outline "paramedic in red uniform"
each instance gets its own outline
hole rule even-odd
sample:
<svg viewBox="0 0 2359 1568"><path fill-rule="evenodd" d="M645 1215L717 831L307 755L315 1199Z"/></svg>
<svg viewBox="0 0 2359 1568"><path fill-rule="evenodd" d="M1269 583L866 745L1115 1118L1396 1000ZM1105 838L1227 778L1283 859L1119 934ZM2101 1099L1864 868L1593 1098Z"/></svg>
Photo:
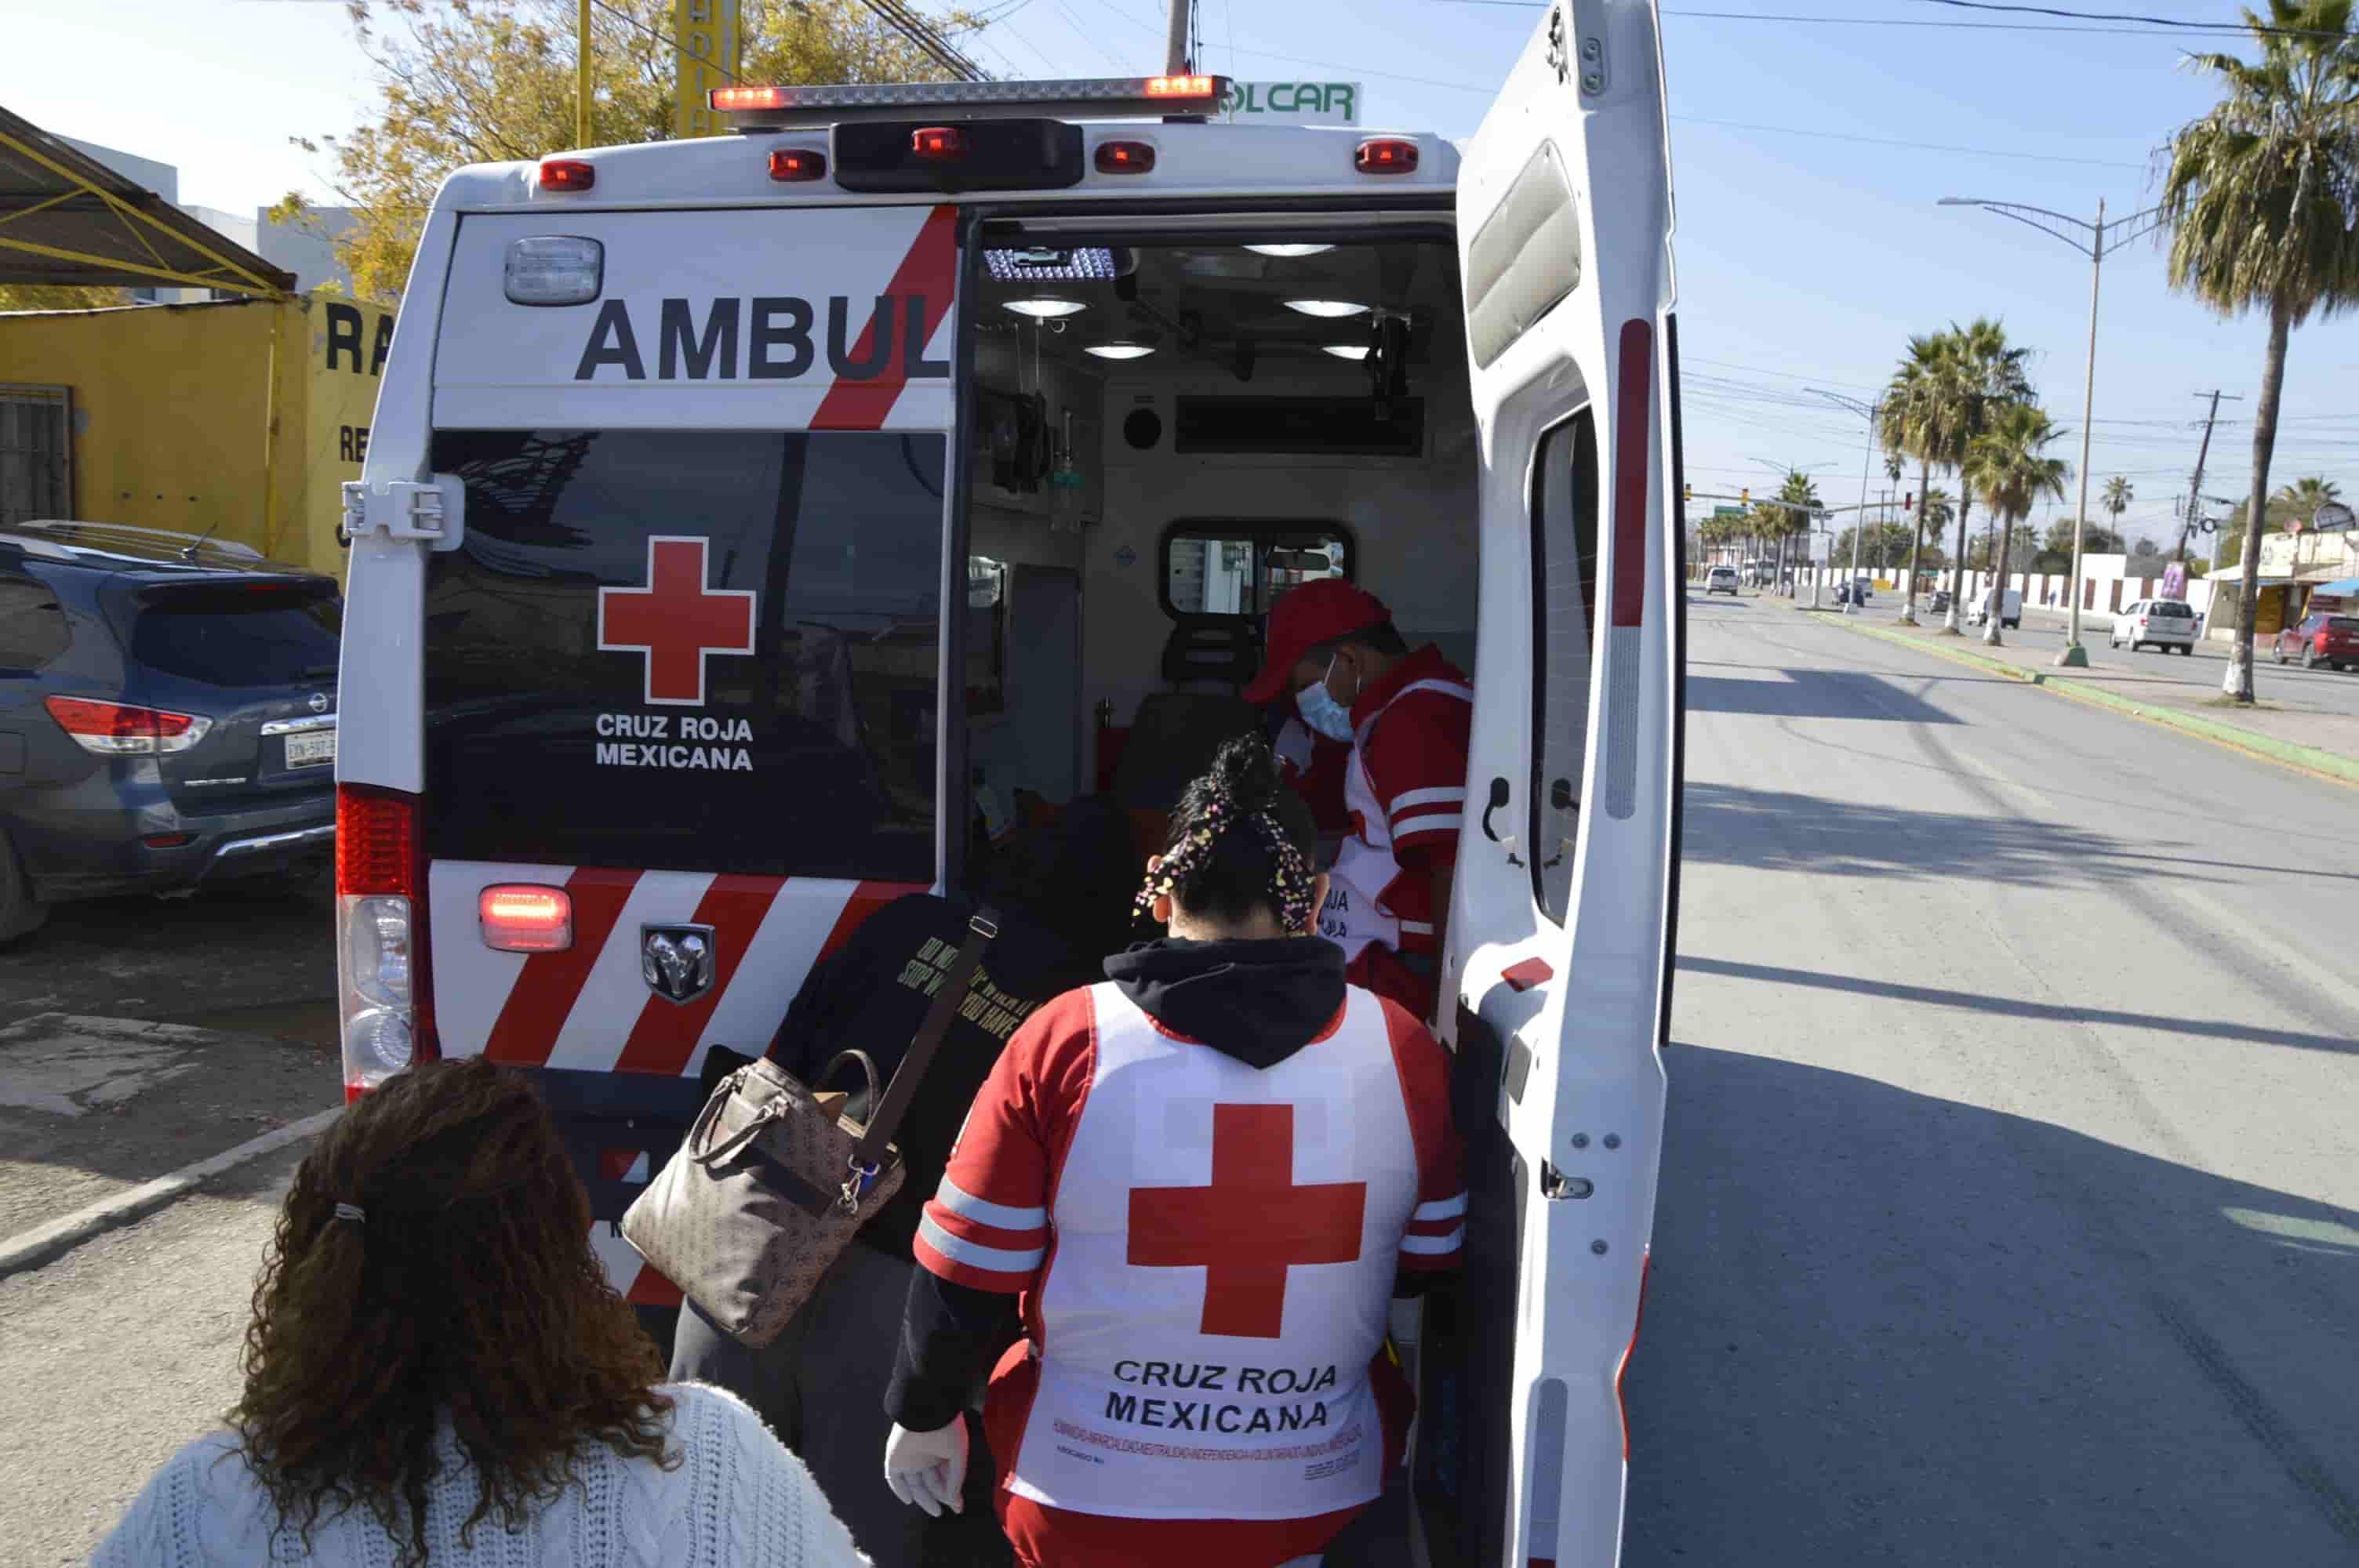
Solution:
<svg viewBox="0 0 2359 1568"><path fill-rule="evenodd" d="M968 1438L957 1415L995 1326L1020 1310L1026 1339L1003 1358L989 1386L984 1422L1001 1471L994 1498L1019 1560L1034 1568L1269 1568L1313 1560L1399 1468L1408 1388L1383 1348L1390 1303L1458 1264L1466 1204L1460 1144L1449 1118L1444 1050L1408 1011L1347 981L1337 946L1310 937L1321 890L1307 808L1281 784L1266 742L1240 738L1189 788L1140 898L1172 934L1106 961L1107 982L1063 994L1020 1028L982 1090L921 1226L888 1409L896 1422L884 1454L888 1485L929 1512L960 1508Z"/></svg>
<svg viewBox="0 0 2359 1568"><path fill-rule="evenodd" d="M1290 695L1303 722L1314 734L1352 747L1343 782L1349 822L1320 915L1319 932L1344 948L1348 978L1405 1005L1420 1019L1432 1020L1466 789L1473 697L1470 681L1430 643L1410 652L1382 601L1341 578L1307 583L1288 592L1271 610L1266 664L1245 694L1258 705Z"/></svg>

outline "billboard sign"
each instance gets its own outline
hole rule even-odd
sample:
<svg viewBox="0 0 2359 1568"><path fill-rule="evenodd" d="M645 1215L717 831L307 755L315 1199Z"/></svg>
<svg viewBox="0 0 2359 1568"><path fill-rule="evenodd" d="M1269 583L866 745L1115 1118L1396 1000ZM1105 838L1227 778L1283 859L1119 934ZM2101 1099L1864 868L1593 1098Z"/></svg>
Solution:
<svg viewBox="0 0 2359 1568"><path fill-rule="evenodd" d="M1234 81L1221 106L1220 119L1234 124L1353 126L1360 123L1359 106L1364 93L1360 83L1332 81Z"/></svg>
<svg viewBox="0 0 2359 1568"><path fill-rule="evenodd" d="M2161 579L2161 597L2167 600L2185 600L2186 593L2187 573L2183 563L2174 561L2167 567Z"/></svg>
<svg viewBox="0 0 2359 1568"><path fill-rule="evenodd" d="M2317 533L2348 532L2353 528L2354 517L2352 508L2339 502L2330 501L2321 505L2313 514L2311 527Z"/></svg>

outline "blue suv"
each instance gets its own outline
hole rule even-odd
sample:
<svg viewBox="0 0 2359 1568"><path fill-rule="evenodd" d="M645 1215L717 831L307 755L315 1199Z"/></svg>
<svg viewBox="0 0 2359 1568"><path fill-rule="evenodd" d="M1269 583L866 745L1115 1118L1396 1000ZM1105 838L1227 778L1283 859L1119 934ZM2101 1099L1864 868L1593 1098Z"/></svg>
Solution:
<svg viewBox="0 0 2359 1568"><path fill-rule="evenodd" d="M235 876L317 874L332 857L340 599L332 579L266 560L248 548L156 530L77 522L26 522L0 527L0 943L34 931L52 903L135 892L173 892Z"/></svg>

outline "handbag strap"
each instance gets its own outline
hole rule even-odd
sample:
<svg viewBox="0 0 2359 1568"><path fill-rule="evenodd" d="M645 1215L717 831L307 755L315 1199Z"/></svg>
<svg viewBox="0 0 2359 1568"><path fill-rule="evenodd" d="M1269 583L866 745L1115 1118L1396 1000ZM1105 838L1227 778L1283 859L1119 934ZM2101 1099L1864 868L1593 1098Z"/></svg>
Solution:
<svg viewBox="0 0 2359 1568"><path fill-rule="evenodd" d="M986 905L970 918L967 935L885 1093L883 1104L871 1115L864 1134L850 1156L851 1164L862 1171L876 1168L965 998L986 946L1000 934L996 912Z"/></svg>

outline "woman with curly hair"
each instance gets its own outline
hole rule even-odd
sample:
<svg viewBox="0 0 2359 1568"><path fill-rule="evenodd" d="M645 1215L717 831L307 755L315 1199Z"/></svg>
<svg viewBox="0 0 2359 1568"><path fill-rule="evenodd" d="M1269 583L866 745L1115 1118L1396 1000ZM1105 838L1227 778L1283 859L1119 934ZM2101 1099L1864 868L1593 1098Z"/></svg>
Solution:
<svg viewBox="0 0 2359 1568"><path fill-rule="evenodd" d="M546 1110L523 1080L478 1058L422 1064L361 1099L326 1133L295 1174L258 1281L243 1357L244 1394L221 1431L186 1446L150 1480L92 1559L99 1567L291 1563L515 1568L864 1562L804 1468L739 1400L699 1384L659 1384L663 1363L590 1249L591 1209Z"/></svg>

